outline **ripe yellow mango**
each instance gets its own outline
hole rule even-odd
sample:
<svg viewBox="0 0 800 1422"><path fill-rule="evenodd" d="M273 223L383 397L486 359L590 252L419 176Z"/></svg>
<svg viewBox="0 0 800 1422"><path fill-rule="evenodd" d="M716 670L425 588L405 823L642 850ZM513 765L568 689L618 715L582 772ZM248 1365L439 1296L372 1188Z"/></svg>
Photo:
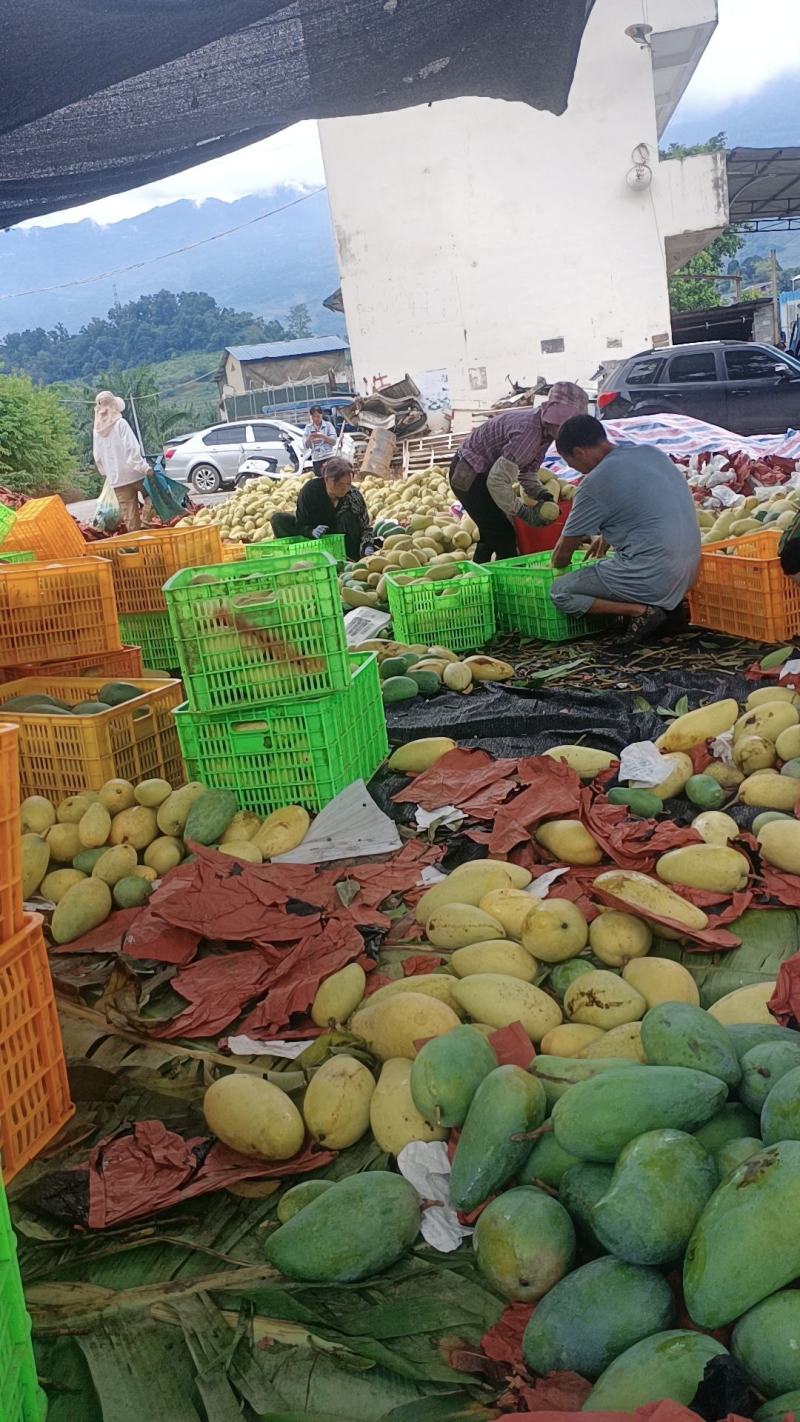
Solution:
<svg viewBox="0 0 800 1422"><path fill-rule="evenodd" d="M302 1109L305 1122L310 1133L325 1148L336 1150L346 1149L362 1137L369 1127L371 1098L375 1088L375 1081L370 1071L356 1058L343 1054L332 1057L322 1065L313 1077L306 1091Z"/></svg>
<svg viewBox="0 0 800 1422"><path fill-rule="evenodd" d="M414 1058L417 1052L417 1042L441 1035L459 1025L459 1018L451 1008L436 998L417 992L396 992L375 1003L369 1000L351 1017L350 1030L354 1036L361 1038L374 1056L385 1061L395 1057Z"/></svg>
<svg viewBox="0 0 800 1422"><path fill-rule="evenodd" d="M608 1034L599 1026L569 1022L555 1027L544 1036L540 1044L540 1052L546 1055L573 1058L580 1056L593 1043L599 1039L605 1039Z"/></svg>
<svg viewBox="0 0 800 1422"><path fill-rule="evenodd" d="M589 928L589 944L594 956L610 967L621 968L631 959L644 956L650 950L653 935L649 925L635 915L608 909L592 921Z"/></svg>
<svg viewBox="0 0 800 1422"><path fill-rule="evenodd" d="M546 756L555 760L563 761L584 780L591 781L600 773L610 768L618 762L618 755L583 745L559 745L544 752Z"/></svg>
<svg viewBox="0 0 800 1422"><path fill-rule="evenodd" d="M684 966L671 960L652 956L630 961L622 971L623 979L638 991L645 1000L648 1010L662 1002L683 1002L699 1007L699 992L694 978Z"/></svg>
<svg viewBox="0 0 800 1422"><path fill-rule="evenodd" d="M366 983L366 975L359 963L351 963L324 979L318 988L311 1007L311 1018L318 1027L327 1028L332 1024L343 1024L361 1001Z"/></svg>
<svg viewBox="0 0 800 1422"><path fill-rule="evenodd" d="M119 845L112 848L107 849L97 861L92 870L92 877L98 879L112 887L122 878L132 875L137 865L137 857L135 849L130 845Z"/></svg>
<svg viewBox="0 0 800 1422"><path fill-rule="evenodd" d="M531 1040L538 1043L543 1036L562 1021L562 1013L557 1003L540 989L517 978L499 974L478 974L459 980L454 987L454 995L464 1011L475 1021L486 1023L499 1028L519 1021Z"/></svg>
<svg viewBox="0 0 800 1422"><path fill-rule="evenodd" d="M21 829L23 834L34 834L42 837L56 823L56 811L50 801L41 796L30 796L23 800L20 809Z"/></svg>
<svg viewBox="0 0 800 1422"><path fill-rule="evenodd" d="M773 766L777 759L777 750L775 744L764 736L752 733L740 737L734 746L733 753L736 764L745 776Z"/></svg>
<svg viewBox="0 0 800 1422"><path fill-rule="evenodd" d="M87 875L73 868L58 869L44 876L40 888L41 895L55 904L59 903L69 889L86 879Z"/></svg>
<svg viewBox="0 0 800 1422"><path fill-rule="evenodd" d="M601 1028L606 1031L628 1023L640 1020L646 1010L647 1004L641 993L619 976L606 970L595 970L582 975L571 984L564 997L564 1013L570 1021Z"/></svg>
<svg viewBox="0 0 800 1422"><path fill-rule="evenodd" d="M667 917L675 920L691 931L700 931L708 925L708 917L704 912L676 894L663 883L637 871L617 869L601 873L595 880L596 886L623 902L632 910L646 919L653 915ZM659 936L666 937L666 931L659 927Z"/></svg>
<svg viewBox="0 0 800 1422"><path fill-rule="evenodd" d="M65 944L74 941L105 921L112 909L112 898L110 889L101 879L87 878L68 889L55 908L51 925L51 933L56 944Z"/></svg>
<svg viewBox="0 0 800 1422"><path fill-rule="evenodd" d="M502 924L478 907L463 902L450 903L434 911L426 922L427 940L436 947L454 950L477 942L506 937Z"/></svg>
<svg viewBox="0 0 800 1422"><path fill-rule="evenodd" d="M721 811L704 811L692 821L692 827L707 844L725 846L731 840L736 838L740 832L737 822L729 815Z"/></svg>
<svg viewBox="0 0 800 1422"><path fill-rule="evenodd" d="M659 878L666 883L729 894L734 893L746 887L750 871L749 860L738 851L729 847L704 843L699 845L687 845L670 851L659 858L656 865L656 872Z"/></svg>
<svg viewBox="0 0 800 1422"><path fill-rule="evenodd" d="M579 820L562 819L545 822L535 832L536 841L562 862L572 865L588 866L600 863L603 857L603 850L591 834Z"/></svg>
<svg viewBox="0 0 800 1422"><path fill-rule="evenodd" d="M113 846L128 844L138 851L143 850L158 837L158 824L155 810L141 805L136 805L114 816L108 843Z"/></svg>
<svg viewBox="0 0 800 1422"><path fill-rule="evenodd" d="M261 827L261 818L253 812L247 811L239 811L234 816L227 828L220 837L220 846L232 842L251 841Z"/></svg>
<svg viewBox="0 0 800 1422"><path fill-rule="evenodd" d="M447 1130L429 1124L414 1105L410 1087L411 1063L407 1058L388 1059L383 1065L376 1088L370 1099L370 1126L376 1142L381 1149L390 1155L397 1156L404 1147L413 1141L426 1142L444 1140L448 1134Z"/></svg>
<svg viewBox="0 0 800 1422"><path fill-rule="evenodd" d="M784 776L774 771L763 771L747 778L739 788L739 798L745 804L761 808L788 812L793 810L800 795L800 780L790 776Z"/></svg>
<svg viewBox="0 0 800 1422"><path fill-rule="evenodd" d="M33 833L26 833L21 838L22 898L26 900L36 893L47 873L51 855L49 846L45 839Z"/></svg>
<svg viewBox="0 0 800 1422"><path fill-rule="evenodd" d="M72 861L81 851L83 847L80 841L77 823L56 823L47 833L46 840L51 859L58 864L69 865Z"/></svg>
<svg viewBox="0 0 800 1422"><path fill-rule="evenodd" d="M310 816L303 806L289 806L273 812L264 821L262 825L252 838L252 842L260 851L265 861L290 852L302 843L310 826Z"/></svg>
<svg viewBox="0 0 800 1422"><path fill-rule="evenodd" d="M771 822L763 826L759 832L758 837L762 855L766 862L778 869L793 874L800 874L800 821L787 819Z"/></svg>
<svg viewBox="0 0 800 1422"><path fill-rule="evenodd" d="M775 991L775 980L768 980L759 983L739 988L721 998L708 1009L709 1015L724 1026L739 1024L775 1023L777 1020L768 1008L768 1004Z"/></svg>
<svg viewBox="0 0 800 1422"><path fill-rule="evenodd" d="M666 751L687 751L698 744L721 735L733 727L739 714L739 707L735 699L728 698L691 711L673 720L656 743L659 749Z"/></svg>
<svg viewBox="0 0 800 1422"><path fill-rule="evenodd" d="M479 973L497 973L530 982L535 977L538 967L536 960L518 943L509 940L492 940L456 949L450 960L450 966L460 979Z"/></svg>
<svg viewBox="0 0 800 1422"><path fill-rule="evenodd" d="M768 702L780 700L786 701L793 705L800 705L800 699L791 687L771 685L755 690L749 694L746 701L746 708L749 710Z"/></svg>
<svg viewBox="0 0 800 1422"><path fill-rule="evenodd" d="M587 946L589 933L586 921L578 908L570 901L555 897L543 901L539 907L534 907L524 923L521 940L522 946L538 960L550 963L560 962L576 956Z"/></svg>
<svg viewBox="0 0 800 1422"><path fill-rule="evenodd" d="M538 906L539 901L523 890L513 889L499 889L489 893L480 900L479 907L500 922L505 932L513 939L518 939L525 921L532 909Z"/></svg>
<svg viewBox="0 0 800 1422"><path fill-rule="evenodd" d="M454 1012L461 1012L453 995L453 988L457 979L449 975L429 973L398 979L383 986L370 995L368 1002L372 1004L399 993L419 993L446 1003Z"/></svg>
<svg viewBox="0 0 800 1422"><path fill-rule="evenodd" d="M426 923L433 913L452 903L479 905L484 897L492 892L513 890L515 886L505 865L494 861L481 860L460 866L444 879L433 885L419 899L414 915L419 923Z"/></svg>
<svg viewBox="0 0 800 1422"><path fill-rule="evenodd" d="M800 756L800 725L791 725L779 734L775 743L777 754L781 761L785 762Z"/></svg>
<svg viewBox="0 0 800 1422"><path fill-rule="evenodd" d="M78 823L78 835L82 848L98 848L104 845L108 841L112 825L111 815L105 807L99 801L90 805Z"/></svg>
<svg viewBox="0 0 800 1422"><path fill-rule="evenodd" d="M445 755L456 748L456 742L448 737L428 737L412 741L398 748L389 758L387 765L388 770L409 775L416 775L432 767Z"/></svg>
<svg viewBox="0 0 800 1422"><path fill-rule="evenodd" d="M694 772L693 763L690 757L682 751L662 756L662 760L664 767L664 778L656 785L646 785L642 782L636 781L631 783L631 788L646 788L664 801L679 795Z"/></svg>
<svg viewBox="0 0 800 1422"><path fill-rule="evenodd" d="M206 1091L203 1102L203 1110L209 1130L221 1141L240 1154L261 1159L289 1159L301 1149L305 1135L305 1128L302 1116L288 1096L276 1086L253 1074L236 1071L214 1082Z"/></svg>
<svg viewBox="0 0 800 1422"><path fill-rule="evenodd" d="M622 1059L646 1063L647 1059L642 1043L642 1021L634 1021L611 1029L602 1034L602 1038L591 1043L578 1054L583 1059L618 1057Z"/></svg>
<svg viewBox="0 0 800 1422"><path fill-rule="evenodd" d="M744 737L750 735L758 735L774 743L782 732L797 724L800 719L797 708L789 702L782 700L766 702L758 705L738 719L734 727L734 746Z"/></svg>

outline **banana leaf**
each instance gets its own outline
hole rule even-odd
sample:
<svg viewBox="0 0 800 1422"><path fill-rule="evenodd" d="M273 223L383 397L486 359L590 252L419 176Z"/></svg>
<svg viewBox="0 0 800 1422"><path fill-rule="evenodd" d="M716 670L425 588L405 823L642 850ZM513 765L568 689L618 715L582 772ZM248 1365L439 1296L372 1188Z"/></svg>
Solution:
<svg viewBox="0 0 800 1422"><path fill-rule="evenodd" d="M800 950L800 912L793 910L771 909L750 909L729 928L743 940L738 948L725 952L712 954L686 950L677 943L656 939L651 954L678 961L692 974L698 987L702 1006L708 1008L725 995L741 987L776 978L781 964Z"/></svg>

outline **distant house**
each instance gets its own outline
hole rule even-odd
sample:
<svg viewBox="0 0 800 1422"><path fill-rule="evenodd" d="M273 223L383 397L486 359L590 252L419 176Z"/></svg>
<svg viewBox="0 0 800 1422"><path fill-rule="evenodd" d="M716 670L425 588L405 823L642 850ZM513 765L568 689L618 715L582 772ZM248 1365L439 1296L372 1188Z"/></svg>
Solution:
<svg viewBox="0 0 800 1422"><path fill-rule="evenodd" d="M229 347L224 350L216 375L220 396L220 413L223 418L238 419L251 415L277 413L285 407L320 402L340 391L352 391L353 374L348 342L339 336L317 336L277 342Z"/></svg>

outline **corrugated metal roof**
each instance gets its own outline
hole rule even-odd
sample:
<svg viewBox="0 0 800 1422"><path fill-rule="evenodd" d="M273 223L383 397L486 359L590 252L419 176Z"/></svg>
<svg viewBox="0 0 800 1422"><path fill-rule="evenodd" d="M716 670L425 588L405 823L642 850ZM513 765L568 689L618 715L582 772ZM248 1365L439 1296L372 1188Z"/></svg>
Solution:
<svg viewBox="0 0 800 1422"><path fill-rule="evenodd" d="M332 336L320 336L268 343L227 347L226 351L241 362L259 361L330 352L340 352L348 349L348 342L340 337Z"/></svg>

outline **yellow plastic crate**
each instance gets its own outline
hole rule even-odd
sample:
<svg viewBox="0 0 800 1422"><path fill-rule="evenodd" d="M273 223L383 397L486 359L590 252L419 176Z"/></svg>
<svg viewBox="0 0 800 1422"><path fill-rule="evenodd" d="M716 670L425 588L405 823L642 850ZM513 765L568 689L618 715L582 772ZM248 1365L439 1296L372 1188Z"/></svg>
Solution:
<svg viewBox="0 0 800 1422"><path fill-rule="evenodd" d="M65 678L42 676L26 678L0 686L0 721L16 723L19 732L18 749L22 798L38 793L55 803L84 789L98 790L108 779L121 778L136 783L146 778L161 777L177 787L185 780L176 726L172 713L184 698L179 680L129 680L142 694L104 712L74 717L25 712L6 705L13 698L41 693L72 705L93 700L110 678Z"/></svg>
<svg viewBox="0 0 800 1422"><path fill-rule="evenodd" d="M84 557L48 563L40 562L0 567L0 666L15 667L84 658L121 649L118 619L111 566L100 558Z"/></svg>
<svg viewBox="0 0 800 1422"><path fill-rule="evenodd" d="M221 538L218 527L183 527L146 531L99 541L93 547L93 553L111 563L118 610L121 615L134 615L167 612L162 590L164 583L175 573L186 568L223 562Z"/></svg>
<svg viewBox="0 0 800 1422"><path fill-rule="evenodd" d="M42 561L82 557L89 551L89 545L84 539L76 522L69 513L62 499L56 495L31 500L16 511L16 518L11 528L2 541L2 549L4 553L20 550L31 550Z"/></svg>

